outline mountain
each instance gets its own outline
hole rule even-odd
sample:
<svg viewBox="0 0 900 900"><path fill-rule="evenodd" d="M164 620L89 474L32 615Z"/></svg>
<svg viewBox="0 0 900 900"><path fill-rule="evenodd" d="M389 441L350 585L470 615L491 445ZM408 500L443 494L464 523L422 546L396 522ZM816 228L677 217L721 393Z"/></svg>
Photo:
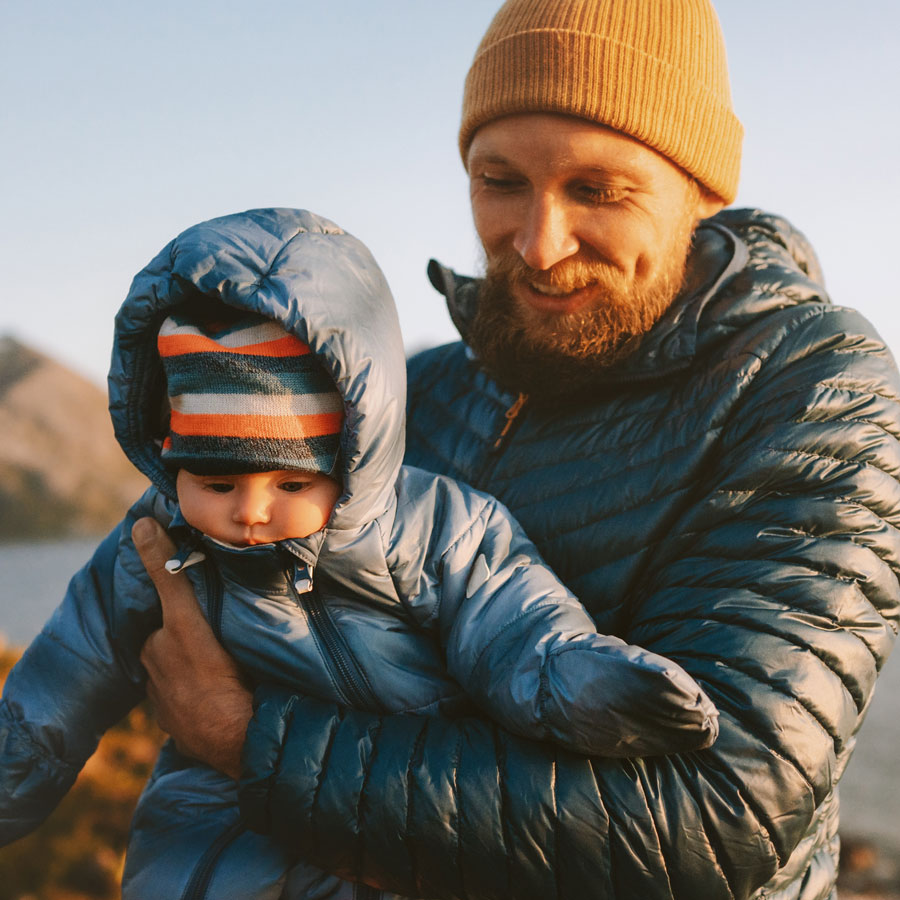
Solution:
<svg viewBox="0 0 900 900"><path fill-rule="evenodd" d="M107 395L94 384L59 363L8 336L0 338L0 541L103 534L111 528L147 486L147 480L131 466L116 442L107 409Z"/></svg>

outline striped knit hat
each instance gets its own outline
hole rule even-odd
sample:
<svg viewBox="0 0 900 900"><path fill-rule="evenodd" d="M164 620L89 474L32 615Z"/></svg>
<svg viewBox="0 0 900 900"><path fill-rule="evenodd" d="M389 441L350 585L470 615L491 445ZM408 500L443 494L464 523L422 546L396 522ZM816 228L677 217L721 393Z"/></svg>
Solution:
<svg viewBox="0 0 900 900"><path fill-rule="evenodd" d="M334 384L305 343L285 331L276 321L216 304L214 319L194 308L168 316L159 331L158 348L166 377L170 408L169 433L163 443L161 457L170 468L185 468L195 474L226 474L293 469L331 474L336 467L343 417L343 401Z"/></svg>

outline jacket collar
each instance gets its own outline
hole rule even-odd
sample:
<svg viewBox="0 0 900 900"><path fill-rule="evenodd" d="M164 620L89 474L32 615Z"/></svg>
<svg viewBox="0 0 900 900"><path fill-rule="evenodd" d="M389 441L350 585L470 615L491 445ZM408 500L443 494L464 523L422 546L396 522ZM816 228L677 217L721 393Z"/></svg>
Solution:
<svg viewBox="0 0 900 900"><path fill-rule="evenodd" d="M605 383L664 377L689 366L696 355L700 320L703 310L729 280L744 268L749 258L747 247L730 229L712 220L706 220L697 229L688 262L684 289L669 309L644 338L634 352L607 370L600 380ZM480 280L458 274L431 259L428 268L428 276L433 286L445 296L452 321L465 342L477 307Z"/></svg>

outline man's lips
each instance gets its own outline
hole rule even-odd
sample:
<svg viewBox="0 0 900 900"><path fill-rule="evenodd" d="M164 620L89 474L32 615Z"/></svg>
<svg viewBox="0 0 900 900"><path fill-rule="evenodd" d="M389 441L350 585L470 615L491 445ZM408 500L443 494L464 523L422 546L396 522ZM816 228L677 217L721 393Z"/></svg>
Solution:
<svg viewBox="0 0 900 900"><path fill-rule="evenodd" d="M590 302L596 293L596 284L591 284L570 290L555 286L521 280L514 288L515 294L531 307L539 311L561 315L566 315L576 312Z"/></svg>

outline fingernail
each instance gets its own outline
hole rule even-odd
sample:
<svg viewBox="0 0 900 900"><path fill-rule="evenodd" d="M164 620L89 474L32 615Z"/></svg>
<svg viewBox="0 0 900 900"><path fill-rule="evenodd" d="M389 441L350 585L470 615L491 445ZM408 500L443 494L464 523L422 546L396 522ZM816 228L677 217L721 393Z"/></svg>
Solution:
<svg viewBox="0 0 900 900"><path fill-rule="evenodd" d="M158 536L159 525L153 518L145 517L136 521L132 528L132 538L136 546L144 546L151 542Z"/></svg>

